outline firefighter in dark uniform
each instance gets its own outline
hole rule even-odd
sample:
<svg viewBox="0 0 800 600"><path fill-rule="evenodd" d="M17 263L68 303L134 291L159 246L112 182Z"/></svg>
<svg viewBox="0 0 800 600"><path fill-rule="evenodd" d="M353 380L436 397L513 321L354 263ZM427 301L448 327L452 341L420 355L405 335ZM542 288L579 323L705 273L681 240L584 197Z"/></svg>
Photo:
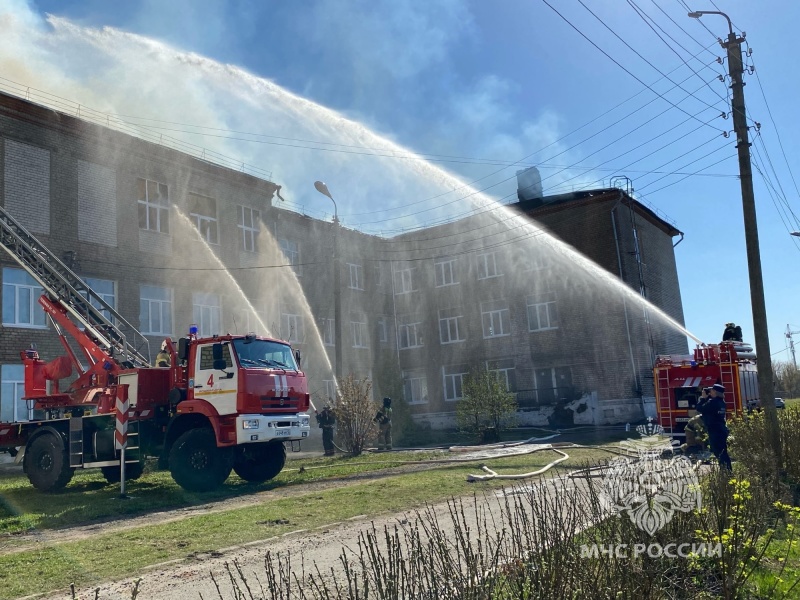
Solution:
<svg viewBox="0 0 800 600"><path fill-rule="evenodd" d="M378 441L378 450L392 450L392 431L391 416L392 412L391 403L391 398L385 397L383 400L383 407L377 413L374 419L378 424L379 428Z"/></svg>
<svg viewBox="0 0 800 600"><path fill-rule="evenodd" d="M742 331L740 326L738 326L733 323L727 323L724 331L722 341L735 341L742 342Z"/></svg>
<svg viewBox="0 0 800 600"><path fill-rule="evenodd" d="M731 462L727 450L727 440L729 432L725 419L726 407L724 399L725 387L718 383L711 387L708 393L704 390L696 406L697 410L702 416L706 429L711 450L718 460L721 466L731 469Z"/></svg>
<svg viewBox="0 0 800 600"><path fill-rule="evenodd" d="M324 456L333 456L335 453L335 449L333 441L333 431L336 421L335 415L330 405L326 405L321 412L316 412L316 419L319 426L322 430L322 435L324 451Z"/></svg>

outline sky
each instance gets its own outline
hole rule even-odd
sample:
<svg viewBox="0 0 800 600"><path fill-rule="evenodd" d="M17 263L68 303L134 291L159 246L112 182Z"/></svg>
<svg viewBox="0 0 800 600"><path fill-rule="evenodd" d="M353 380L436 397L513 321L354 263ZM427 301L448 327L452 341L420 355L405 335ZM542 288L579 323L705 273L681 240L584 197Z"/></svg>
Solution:
<svg viewBox="0 0 800 600"><path fill-rule="evenodd" d="M752 144L754 183L771 352L774 360L788 360L787 324L800 345L800 238L789 234L800 229L800 122L794 114L800 81L788 67L792 25L800 20L800 2L773 0L768 5L740 0L410 0L307 0L298 3L273 0L126 0L0 0L0 89L55 103L63 110L108 123L150 139L178 140L195 153L204 147L229 163L281 184L287 207L329 220L333 204L313 189L315 179L327 182L343 225L384 236L445 219L489 198L505 203L516 200L515 170L534 164L541 171L545 194L609 186L613 176L627 176L637 198L685 233L675 250L687 329L704 342L718 342L727 321L742 325L745 340L754 341L738 166L730 107L726 60L716 38L728 35L727 22L718 14L690 20L689 9L727 12L737 33L746 32L747 67L745 92Z"/></svg>

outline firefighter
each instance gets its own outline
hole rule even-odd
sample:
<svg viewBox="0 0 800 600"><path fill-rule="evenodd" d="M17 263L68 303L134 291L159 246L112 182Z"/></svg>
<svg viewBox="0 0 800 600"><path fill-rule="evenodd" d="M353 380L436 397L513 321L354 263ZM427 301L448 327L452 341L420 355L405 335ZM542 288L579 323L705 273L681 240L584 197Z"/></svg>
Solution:
<svg viewBox="0 0 800 600"><path fill-rule="evenodd" d="M166 346L166 342L163 342L160 351L156 357L156 366L162 368L166 368L170 367L171 357L168 351Z"/></svg>
<svg viewBox="0 0 800 600"><path fill-rule="evenodd" d="M687 423L684 430L686 438L685 443L681 445L682 452L687 455L699 453L704 451L706 446L707 435L701 414L697 413Z"/></svg>
<svg viewBox="0 0 800 600"><path fill-rule="evenodd" d="M723 334L722 341L735 341L742 342L742 331L740 326L738 326L733 323L727 323Z"/></svg>
<svg viewBox="0 0 800 600"><path fill-rule="evenodd" d="M334 412L330 404L326 404L321 412L315 411L316 420L319 426L322 430L322 437L324 452L324 456L333 456L335 453L335 447L333 442L334 428L336 421Z"/></svg>
<svg viewBox="0 0 800 600"><path fill-rule="evenodd" d="M704 389L696 407L698 412L702 415L712 453L716 456L721 466L731 469L731 462L727 450L727 440L729 433L725 418L726 407L724 399L725 387L718 383L710 388Z"/></svg>
<svg viewBox="0 0 800 600"><path fill-rule="evenodd" d="M378 450L392 450L392 431L391 416L392 412L391 403L391 398L385 397L383 400L383 406L376 414L374 421L378 423L379 428L378 441Z"/></svg>

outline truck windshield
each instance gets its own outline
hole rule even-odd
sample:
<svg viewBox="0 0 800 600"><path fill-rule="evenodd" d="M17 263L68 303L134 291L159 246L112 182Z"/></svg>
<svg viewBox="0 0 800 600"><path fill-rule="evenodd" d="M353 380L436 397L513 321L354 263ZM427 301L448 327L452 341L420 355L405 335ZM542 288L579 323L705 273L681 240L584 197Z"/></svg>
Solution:
<svg viewBox="0 0 800 600"><path fill-rule="evenodd" d="M241 367L246 368L261 367L297 370L297 368L291 346L270 340L246 339L233 339L233 346Z"/></svg>

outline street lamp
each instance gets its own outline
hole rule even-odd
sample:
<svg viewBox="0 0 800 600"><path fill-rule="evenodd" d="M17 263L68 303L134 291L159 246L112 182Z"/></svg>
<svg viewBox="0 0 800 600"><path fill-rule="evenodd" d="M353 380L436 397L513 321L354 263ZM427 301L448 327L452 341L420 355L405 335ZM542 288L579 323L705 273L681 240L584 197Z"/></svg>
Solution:
<svg viewBox="0 0 800 600"><path fill-rule="evenodd" d="M727 50L727 54L732 93L731 98L732 118L737 141L746 246L750 286L754 333L757 354L760 358L758 372L759 395L767 421L767 430L777 462L781 464L781 451L778 420L774 399L774 383L773 378L760 254L753 184L749 136L745 107L742 57L740 48L745 37L737 37L733 30L732 22L726 14L719 11L697 11L688 13L688 17L699 18L707 14L721 15L727 20L729 27L729 34L726 42L720 39L721 46Z"/></svg>
<svg viewBox="0 0 800 600"><path fill-rule="evenodd" d="M336 385L338 386L342 376L342 342L341 295L339 254L338 249L338 232L339 226L338 211L336 203L325 183L321 181L315 181L314 186L317 191L326 196L333 202L334 208L334 214L333 221L334 225L333 242L334 299L334 342L335 350L334 371L336 379Z"/></svg>
<svg viewBox="0 0 800 600"><path fill-rule="evenodd" d="M792 231L794 232L790 232L790 235L800 237L800 231Z"/></svg>

